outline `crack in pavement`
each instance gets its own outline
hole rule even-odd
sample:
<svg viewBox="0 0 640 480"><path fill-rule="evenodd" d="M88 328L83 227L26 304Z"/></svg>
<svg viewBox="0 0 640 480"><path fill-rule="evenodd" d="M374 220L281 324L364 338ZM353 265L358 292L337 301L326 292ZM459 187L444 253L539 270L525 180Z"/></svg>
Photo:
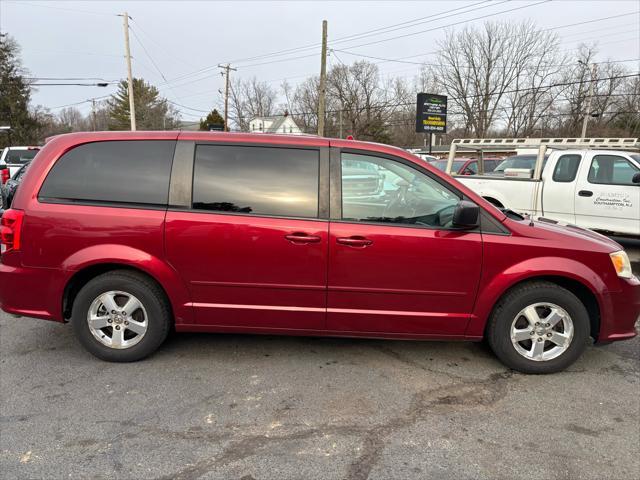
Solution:
<svg viewBox="0 0 640 480"><path fill-rule="evenodd" d="M341 435L356 435L362 437L361 454L347 467L346 480L363 480L367 478L380 458L385 447L386 439L397 430L409 427L423 418L426 414L458 409L462 407L470 408L493 405L506 396L508 380L513 376L513 372L500 372L478 381L466 381L457 384L425 390L414 394L408 409L383 424L372 427L364 427L348 425L323 425L304 430L295 431L288 434L274 436L266 435L252 435L244 437L227 445L219 455L205 459L173 473L159 477L155 480L195 480L213 470L254 455L271 445L294 440L305 440L317 436L330 434Z"/></svg>

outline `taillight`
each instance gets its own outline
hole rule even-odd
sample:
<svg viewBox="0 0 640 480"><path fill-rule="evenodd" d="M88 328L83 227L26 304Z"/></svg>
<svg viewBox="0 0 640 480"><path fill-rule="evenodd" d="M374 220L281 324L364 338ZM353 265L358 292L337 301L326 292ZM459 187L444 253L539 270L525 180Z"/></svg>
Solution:
<svg viewBox="0 0 640 480"><path fill-rule="evenodd" d="M20 249L21 241L21 230L24 213L22 210L9 209L4 212L0 221L0 253L4 253L12 250L16 251Z"/></svg>
<svg viewBox="0 0 640 480"><path fill-rule="evenodd" d="M5 169L0 170L0 178L1 182L3 185L9 180L10 176L10 172L8 168L3 168Z"/></svg>

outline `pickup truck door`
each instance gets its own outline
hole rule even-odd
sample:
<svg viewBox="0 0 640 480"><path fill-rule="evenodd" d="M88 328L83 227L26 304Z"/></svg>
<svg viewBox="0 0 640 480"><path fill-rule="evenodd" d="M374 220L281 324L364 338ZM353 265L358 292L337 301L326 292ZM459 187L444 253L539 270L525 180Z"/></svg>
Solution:
<svg viewBox="0 0 640 480"><path fill-rule="evenodd" d="M573 224L576 222L575 211L576 181L578 170L582 161L583 155L578 153L566 153L560 155L555 159L551 158L548 166L545 170L543 176L542 205L542 212L545 217Z"/></svg>
<svg viewBox="0 0 640 480"><path fill-rule="evenodd" d="M588 152L585 156L579 171L575 201L576 224L582 226L595 229L635 235L640 235L640 184L632 184L632 178L634 174L640 172L640 163L623 152Z"/></svg>

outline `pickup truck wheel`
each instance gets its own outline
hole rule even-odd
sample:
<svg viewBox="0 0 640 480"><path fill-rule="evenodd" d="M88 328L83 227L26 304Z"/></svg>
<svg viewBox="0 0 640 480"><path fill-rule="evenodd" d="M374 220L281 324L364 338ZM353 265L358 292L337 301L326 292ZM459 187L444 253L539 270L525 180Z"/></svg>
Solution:
<svg viewBox="0 0 640 480"><path fill-rule="evenodd" d="M143 359L155 351L165 339L171 325L170 309L164 294L158 285L150 279L134 272L120 270L106 273L91 280L80 290L73 304L71 321L75 333L81 343L90 353L103 360L115 362L129 362Z"/></svg>
<svg viewBox="0 0 640 480"><path fill-rule="evenodd" d="M547 282L534 282L517 287L505 295L498 303L489 321L487 333L488 342L496 355L505 365L520 372L538 374L559 372L575 362L586 348L590 326L588 314L584 305L573 293L555 284Z"/></svg>

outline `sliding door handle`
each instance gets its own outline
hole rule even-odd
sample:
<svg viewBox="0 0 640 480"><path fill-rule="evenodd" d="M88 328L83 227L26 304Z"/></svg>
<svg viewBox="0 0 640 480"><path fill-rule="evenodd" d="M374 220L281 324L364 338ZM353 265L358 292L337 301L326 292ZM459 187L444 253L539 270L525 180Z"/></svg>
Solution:
<svg viewBox="0 0 640 480"><path fill-rule="evenodd" d="M336 240L338 244L344 245L356 248L363 248L372 245L373 241L361 236L353 236L351 237L345 237L337 238Z"/></svg>
<svg viewBox="0 0 640 480"><path fill-rule="evenodd" d="M579 196L586 197L590 197L594 194L593 193L592 191L584 190L580 190L578 193Z"/></svg>
<svg viewBox="0 0 640 480"><path fill-rule="evenodd" d="M300 244L317 243L321 241L321 236L310 235L303 232L293 232L295 233L285 235L285 239L292 243L296 244Z"/></svg>

